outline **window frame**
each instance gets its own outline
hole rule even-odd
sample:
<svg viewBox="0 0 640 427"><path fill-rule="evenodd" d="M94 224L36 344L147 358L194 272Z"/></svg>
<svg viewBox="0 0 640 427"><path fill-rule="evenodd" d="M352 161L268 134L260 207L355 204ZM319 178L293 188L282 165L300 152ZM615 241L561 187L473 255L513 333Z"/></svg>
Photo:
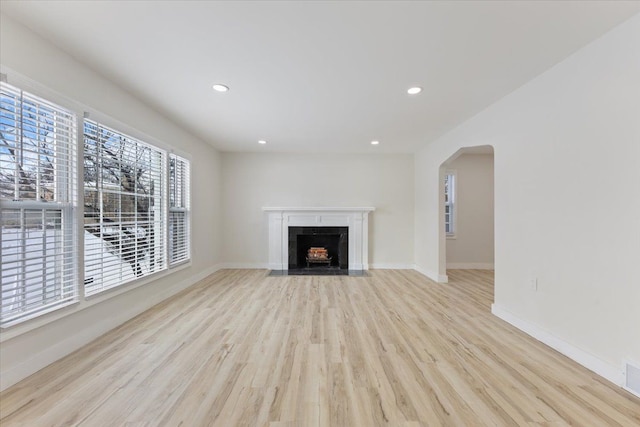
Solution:
<svg viewBox="0 0 640 427"><path fill-rule="evenodd" d="M86 247L88 230L97 228L100 236L105 235L104 230L109 228L118 230L114 236L115 244L109 244L106 238L100 237L103 255L100 259L100 267L91 263L92 270L88 269L87 259L83 262L85 275L83 283L86 296L91 297L168 269L166 225L168 219L166 207L168 196L166 181L166 174L168 167L168 151L90 117L86 113L83 122L83 146L81 153L85 162L87 158L85 149L87 141L108 142L101 135L108 134L120 143L121 153L114 153L108 160L101 151L96 151L95 162L97 174L95 190L85 184L82 191L85 247L83 256L100 252ZM138 162L140 153L145 151L149 153L149 163L146 170L151 176L153 190L160 190L150 194L139 193L137 178L133 184L133 192L121 188L121 184L109 184L105 178L106 160L111 161L116 168L116 172L122 172L123 164L134 168L136 178L139 171L145 171L139 166L144 164ZM86 226L87 191L94 191L99 198L98 221ZM106 217L105 198L118 199L117 204L118 221ZM123 199L132 199L134 204L130 208L136 207L136 212L125 212L129 218L123 219L121 208ZM137 210L138 201L144 195L149 205L146 221ZM101 279L99 286L88 282L87 271L94 271ZM148 252L150 259L147 273L143 271L143 252ZM143 241L138 236L139 226L147 225ZM133 158L129 157L125 158L124 150L128 149L130 155L133 143ZM104 255L112 259L106 267L102 262ZM95 130L95 135L87 135L87 126ZM105 191L105 186L117 187ZM115 264L120 264L119 270L114 269ZM151 239L147 238L146 233L151 234ZM157 163L155 168L152 163ZM132 233L131 226L135 229Z"/></svg>
<svg viewBox="0 0 640 427"><path fill-rule="evenodd" d="M191 191L191 164L190 160L171 151L168 157L168 167L167 192L168 198L167 203L168 207L167 220L167 258L169 267L180 265L191 261ZM184 256L174 260L174 243L173 239L174 235L171 225L172 214L184 214L184 225L185 229L183 234L186 239L184 252L186 252ZM172 179L171 166L172 161L183 163L183 172L182 177L179 181ZM178 207L176 201L178 190L181 195L181 202Z"/></svg>
<svg viewBox="0 0 640 427"><path fill-rule="evenodd" d="M21 290L22 298L29 298L30 290L28 267L33 260L41 264L40 275L31 277L40 280L42 298L49 300L40 304L27 304L23 300L21 309L4 310L14 303L5 303L0 299L0 326L4 328L29 320L77 303L80 297L77 275L80 265L76 256L77 218L78 201L77 196L77 140L78 118L76 112L66 105L32 90L29 85L10 84L2 73L0 82L7 94L12 94L20 99L20 112L14 111L16 127L15 145L21 147L20 161L17 154L13 153L16 173L12 200L0 197L0 214L7 211L14 211L21 224L15 235L21 253L13 263L20 264L18 276L22 276L15 282L14 291ZM17 178L18 164L24 161L24 148L28 140L36 150L34 199L22 197ZM42 181L42 155L49 157L52 176L50 198L41 196L44 186ZM27 234L42 230L42 246L27 243ZM35 108L36 118L30 117L28 122L23 115L25 101ZM34 248L37 252L39 247L46 248L52 238L55 251L33 256ZM40 215L40 220L32 231L25 223L30 212L32 221ZM37 139L25 137L24 126L36 126L34 133ZM53 136L41 134L41 123L51 127ZM55 111L52 118L38 117L43 110ZM56 215L52 227L47 220L49 213ZM12 262L4 262L2 270ZM49 278L53 268L54 280ZM53 297L44 297L51 292ZM57 119L59 113L65 117ZM40 151L47 150L47 155ZM46 230L60 230L52 232Z"/></svg>
<svg viewBox="0 0 640 427"><path fill-rule="evenodd" d="M457 170L446 170L444 176L444 195L444 224L445 234L447 239L455 239L457 234L457 213L458 209L457 202L457 195L458 189L457 174ZM446 220L448 215L449 221Z"/></svg>

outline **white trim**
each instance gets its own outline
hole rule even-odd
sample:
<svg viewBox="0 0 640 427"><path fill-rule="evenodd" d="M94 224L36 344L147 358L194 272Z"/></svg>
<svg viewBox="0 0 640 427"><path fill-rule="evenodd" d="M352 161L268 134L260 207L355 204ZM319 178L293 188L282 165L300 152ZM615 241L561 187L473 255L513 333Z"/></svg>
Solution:
<svg viewBox="0 0 640 427"><path fill-rule="evenodd" d="M623 387L624 383L624 369L613 366L600 359L594 355L563 340L544 330L539 326L530 322L520 318L503 308L498 306L494 303L491 310L493 314L508 323L541 342L556 350L581 365L618 386Z"/></svg>
<svg viewBox="0 0 640 427"><path fill-rule="evenodd" d="M112 315L103 317L103 321L95 324L89 329L80 334L70 334L66 340L57 342L53 345L27 358L20 363L0 372L0 392L32 374L71 353L150 308L183 290L193 285L221 269L221 265L214 265L186 279L179 282L165 291L157 294L149 293L145 303L134 308L125 313L113 311Z"/></svg>
<svg viewBox="0 0 640 427"><path fill-rule="evenodd" d="M261 269L280 270L280 265L276 264L274 268L268 263L263 263L229 262L224 263L220 264L220 269ZM368 264L369 269L380 269L403 270L415 270L415 265L411 264L391 263L377 263L373 264Z"/></svg>
<svg viewBox="0 0 640 427"><path fill-rule="evenodd" d="M0 73L4 75L4 82L18 87L22 90L26 91L71 110L78 115L78 123L86 106L66 96L61 93L50 88L2 64L0 64Z"/></svg>
<svg viewBox="0 0 640 427"><path fill-rule="evenodd" d="M623 359L623 375L624 375L622 388L636 396L640 398L640 390L635 390L629 387L627 382L628 376L628 367L631 366L637 369L640 369L640 364L633 360L629 359Z"/></svg>
<svg viewBox="0 0 640 427"><path fill-rule="evenodd" d="M271 269L268 263L257 263L235 262L226 262L221 264L220 265L220 269Z"/></svg>
<svg viewBox="0 0 640 427"><path fill-rule="evenodd" d="M381 269L402 270L413 270L415 269L415 265L411 264L391 263L372 263L374 264L369 264L369 268L372 269Z"/></svg>
<svg viewBox="0 0 640 427"><path fill-rule="evenodd" d="M280 270L280 264L276 264L272 267L270 263L256 263L234 262L230 262L221 264L221 269L261 269ZM411 264L389 263L378 263L376 264L368 264L369 269L381 269L404 270L415 270L415 265Z"/></svg>
<svg viewBox="0 0 640 427"><path fill-rule="evenodd" d="M494 270L494 263L477 263L471 262L473 263L447 263L447 269L471 269L490 270Z"/></svg>
<svg viewBox="0 0 640 427"><path fill-rule="evenodd" d="M635 391L624 385L621 387L626 391L639 398L640 398L640 393L638 393Z"/></svg>
<svg viewBox="0 0 640 427"><path fill-rule="evenodd" d="M444 284L449 282L448 281L448 276L446 275L440 275L428 270L424 269L417 265L415 265L414 270L425 276L429 279L435 282Z"/></svg>

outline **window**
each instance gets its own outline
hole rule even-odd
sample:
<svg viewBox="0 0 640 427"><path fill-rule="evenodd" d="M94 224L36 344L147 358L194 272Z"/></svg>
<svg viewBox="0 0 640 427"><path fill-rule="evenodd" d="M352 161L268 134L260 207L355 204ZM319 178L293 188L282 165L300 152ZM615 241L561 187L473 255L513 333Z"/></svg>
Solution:
<svg viewBox="0 0 640 427"><path fill-rule="evenodd" d="M456 206L455 202L456 192L456 176L454 172L447 172L445 175L445 231L447 236L451 237L455 235L455 228Z"/></svg>
<svg viewBox="0 0 640 427"><path fill-rule="evenodd" d="M84 119L84 187L85 295L92 295L168 268L165 253L165 232L166 222L164 188L166 165L166 155L164 151L91 120Z"/></svg>
<svg viewBox="0 0 640 427"><path fill-rule="evenodd" d="M1 287L0 322L4 325L50 311L77 300L76 258L74 252L75 179L76 125L75 115L64 108L0 81L0 252L1 266L0 283Z"/></svg>
<svg viewBox="0 0 640 427"><path fill-rule="evenodd" d="M8 84L2 79L0 88L0 326L7 327L76 302L85 296L91 296L181 264L190 260L190 165L188 160L85 117L80 127L84 135L83 144L78 144L77 113ZM84 253L75 245L81 237L84 241ZM84 165L83 172L76 166L81 160ZM80 280L82 267L84 271L84 284Z"/></svg>
<svg viewBox="0 0 640 427"><path fill-rule="evenodd" d="M169 177L169 263L173 265L190 260L190 255L189 204L190 185L189 180L189 164L187 160L178 156L170 154Z"/></svg>

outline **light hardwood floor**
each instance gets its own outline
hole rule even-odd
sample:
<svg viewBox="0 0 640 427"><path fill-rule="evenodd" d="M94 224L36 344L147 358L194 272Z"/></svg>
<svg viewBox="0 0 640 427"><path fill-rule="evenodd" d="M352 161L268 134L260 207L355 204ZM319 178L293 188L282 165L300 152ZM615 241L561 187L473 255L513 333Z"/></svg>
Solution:
<svg viewBox="0 0 640 427"><path fill-rule="evenodd" d="M400 270L372 271L370 277L267 277L266 270L228 270L217 273L7 390L1 396L1 426L236 426L434 426L640 426L640 400L604 380L490 314L493 297L493 275L486 271L450 271L449 285L435 284L416 272Z"/></svg>

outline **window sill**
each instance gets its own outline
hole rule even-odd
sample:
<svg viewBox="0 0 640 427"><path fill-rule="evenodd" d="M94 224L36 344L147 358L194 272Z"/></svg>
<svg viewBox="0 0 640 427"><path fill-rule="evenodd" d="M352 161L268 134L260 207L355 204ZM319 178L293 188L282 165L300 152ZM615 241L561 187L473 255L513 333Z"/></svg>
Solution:
<svg viewBox="0 0 640 427"><path fill-rule="evenodd" d="M44 317L52 313L59 312L70 307L79 305L80 301L77 299L51 306L50 308L33 313L17 319L8 321L0 327L3 331L11 328L17 325L23 324L35 319Z"/></svg>
<svg viewBox="0 0 640 427"><path fill-rule="evenodd" d="M121 285L105 289L90 295L85 295L84 299L87 301L92 301L97 300L101 301L129 291L148 284L164 277L174 272L180 271L192 265L190 259L189 261L179 265L180 266L173 266L164 270L133 280Z"/></svg>
<svg viewBox="0 0 640 427"><path fill-rule="evenodd" d="M1 327L0 342L1 343L46 325L60 320L66 317L77 313L83 310L88 309L117 296L149 284L166 277L174 273L191 267L192 263L189 261L174 267L140 279L128 283L117 287L111 288L94 295L84 297L84 299L74 301L57 307L53 310L28 317L6 324Z"/></svg>
<svg viewBox="0 0 640 427"><path fill-rule="evenodd" d="M457 238L458 237L454 234L448 234L447 236L446 234L446 239L449 240L456 240Z"/></svg>

